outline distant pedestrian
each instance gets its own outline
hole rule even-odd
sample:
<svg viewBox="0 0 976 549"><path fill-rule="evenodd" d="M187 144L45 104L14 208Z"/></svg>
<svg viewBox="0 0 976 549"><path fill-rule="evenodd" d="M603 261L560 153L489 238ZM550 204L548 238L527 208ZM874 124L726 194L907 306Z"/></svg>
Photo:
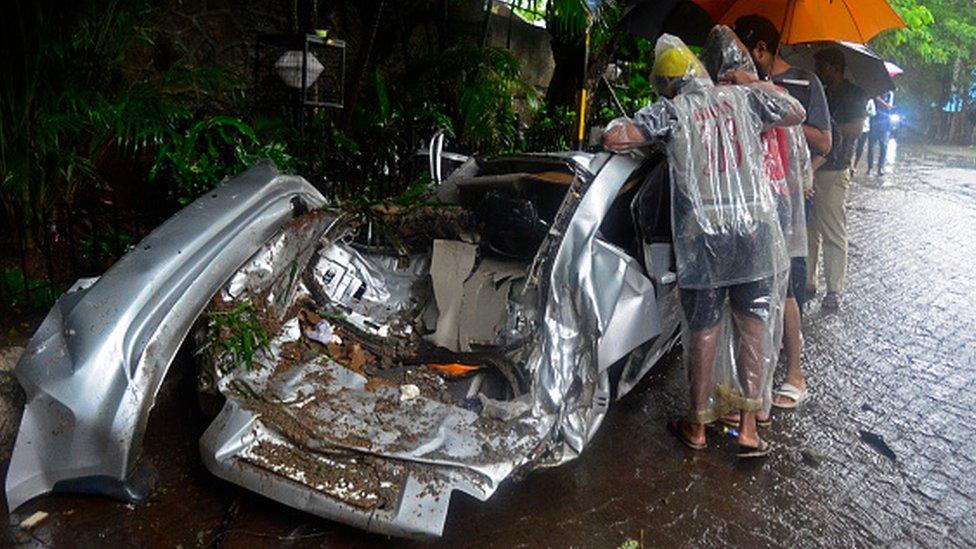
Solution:
<svg viewBox="0 0 976 549"><path fill-rule="evenodd" d="M856 174L858 164L859 164L863 154L865 145L867 141L870 130L870 118L874 117L876 113L876 109L873 99L866 101L865 111L866 115L862 128L862 132L857 141L855 158L851 167L851 172L852 176Z"/></svg>
<svg viewBox="0 0 976 549"><path fill-rule="evenodd" d="M850 178L850 168L857 140L862 131L867 97L863 90L845 78L846 61L841 49L831 47L818 51L815 55L816 72L826 87L826 93L832 120L832 149L815 173L814 188L815 197L808 225L809 241L807 287L814 294L817 290L819 257L822 245L824 257L823 261L827 292L821 304L823 312L834 312L838 310L844 289L847 264L848 243L846 209L846 202Z"/></svg>
<svg viewBox="0 0 976 549"><path fill-rule="evenodd" d="M875 108L875 113L870 116L867 159L868 166L867 171L869 175L873 166L873 154L876 143L879 151L877 176L883 176L887 157L887 148L890 137L890 118L894 105L894 91L889 91L871 100Z"/></svg>

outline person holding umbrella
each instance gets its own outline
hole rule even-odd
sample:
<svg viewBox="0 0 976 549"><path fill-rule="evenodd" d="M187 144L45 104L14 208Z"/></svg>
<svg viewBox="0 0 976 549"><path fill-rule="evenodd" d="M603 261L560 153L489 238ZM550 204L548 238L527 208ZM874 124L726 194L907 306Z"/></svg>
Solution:
<svg viewBox="0 0 976 549"><path fill-rule="evenodd" d="M826 93L834 130L832 135L833 145L829 154L816 172L814 184L815 197L808 225L809 240L807 286L815 291L818 278L818 260L822 242L824 255L824 268L827 285L827 293L821 305L824 312L837 312L843 294L847 263L847 234L846 201L850 177L850 169L857 141L862 129L865 116L866 95L861 88L853 84L845 77L846 61L843 52L834 46L817 51L815 55L816 72L826 86Z"/></svg>
<svg viewBox="0 0 976 549"><path fill-rule="evenodd" d="M827 155L831 147L831 135L829 111L822 83L814 72L791 66L780 54L780 33L771 21L761 15L751 15L738 18L733 27L739 38L749 51L761 78L767 79L784 88L805 107L808 116L802 127L811 153L817 155Z"/></svg>

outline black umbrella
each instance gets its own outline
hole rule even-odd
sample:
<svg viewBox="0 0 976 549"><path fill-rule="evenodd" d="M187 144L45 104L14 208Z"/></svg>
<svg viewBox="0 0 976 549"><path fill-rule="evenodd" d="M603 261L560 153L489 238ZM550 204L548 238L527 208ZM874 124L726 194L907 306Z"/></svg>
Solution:
<svg viewBox="0 0 976 549"><path fill-rule="evenodd" d="M792 45L784 45L781 52L785 60L795 66L811 70L815 69L814 54L818 51L833 46L843 52L846 62L846 77L859 86L871 97L879 95L895 88L893 81L883 59L868 46L851 42L839 41L835 42L817 42Z"/></svg>
<svg viewBox="0 0 976 549"><path fill-rule="evenodd" d="M703 45L707 39L708 33L714 25L707 12L692 2L685 0L630 0L618 25L617 30L631 33L654 41L665 33L677 36L690 45Z"/></svg>

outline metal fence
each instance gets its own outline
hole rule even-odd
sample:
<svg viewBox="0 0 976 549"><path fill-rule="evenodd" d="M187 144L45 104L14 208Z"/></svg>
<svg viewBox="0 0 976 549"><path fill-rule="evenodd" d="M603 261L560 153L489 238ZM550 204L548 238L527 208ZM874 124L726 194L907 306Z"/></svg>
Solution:
<svg viewBox="0 0 976 549"><path fill-rule="evenodd" d="M103 187L80 189L69 205L50 215L26 215L22 212L0 209L0 312L44 309L50 306L63 291L80 278L99 276L132 247L183 206L163 193L135 196ZM356 197L374 199L400 195L427 167L427 153L419 150L402 167L404 181L371 189L368 194L364 188L355 189L350 185L340 185L311 174L301 174L331 201L338 202Z"/></svg>
<svg viewBox="0 0 976 549"><path fill-rule="evenodd" d="M0 216L0 227L4 227L0 242L0 310L21 310L47 307L71 284L79 278L99 275L160 222L175 211L178 207L168 201L156 201L151 204L120 204L120 196L115 192L101 187L82 190L68 206L56 213L40 214L8 209Z"/></svg>

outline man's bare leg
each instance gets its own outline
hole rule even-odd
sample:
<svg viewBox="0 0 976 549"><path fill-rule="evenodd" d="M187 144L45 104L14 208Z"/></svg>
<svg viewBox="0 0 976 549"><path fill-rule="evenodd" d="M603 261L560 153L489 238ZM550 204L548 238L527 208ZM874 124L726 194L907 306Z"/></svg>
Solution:
<svg viewBox="0 0 976 549"><path fill-rule="evenodd" d="M693 412L707 409L711 390L710 384L719 341L721 325L717 324L713 327L690 333L691 345L688 368L688 374L690 397L690 405ZM681 421L681 432L687 441L697 444L705 443L706 439L704 424L690 421Z"/></svg>
<svg viewBox="0 0 976 549"><path fill-rule="evenodd" d="M805 387L805 381L801 365L802 338L801 329L801 318L798 303L795 298L790 297L785 301L783 342L787 360L787 369L785 382L790 384L802 391ZM774 403L788 406L793 403L791 399L781 395L774 396Z"/></svg>
<svg viewBox="0 0 976 549"><path fill-rule="evenodd" d="M745 397L752 399L758 399L762 378L764 353L763 344L765 324L762 320L746 314L733 313L738 334L738 345L736 351L736 359L738 366L739 379ZM759 438L756 422L757 411L741 410L738 443L742 446L759 447Z"/></svg>

